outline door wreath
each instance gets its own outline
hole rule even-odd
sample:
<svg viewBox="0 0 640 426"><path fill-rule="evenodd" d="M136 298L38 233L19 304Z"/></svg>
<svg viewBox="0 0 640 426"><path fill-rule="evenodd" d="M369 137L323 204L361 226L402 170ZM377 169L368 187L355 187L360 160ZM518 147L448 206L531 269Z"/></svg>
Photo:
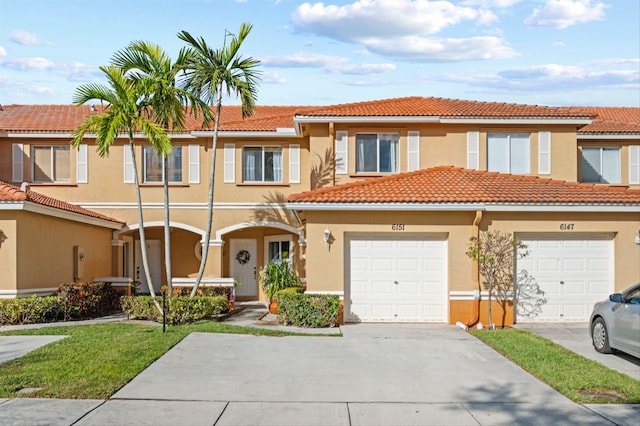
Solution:
<svg viewBox="0 0 640 426"><path fill-rule="evenodd" d="M246 250L241 250L237 253L236 258L236 260L242 265L246 264L250 259L251 258L250 253Z"/></svg>

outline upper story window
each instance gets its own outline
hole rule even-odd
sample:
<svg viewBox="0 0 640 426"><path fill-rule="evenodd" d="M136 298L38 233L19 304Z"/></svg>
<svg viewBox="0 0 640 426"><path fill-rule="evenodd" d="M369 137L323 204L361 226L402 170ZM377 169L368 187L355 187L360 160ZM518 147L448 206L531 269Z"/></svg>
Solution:
<svg viewBox="0 0 640 426"><path fill-rule="evenodd" d="M487 137L487 171L516 174L530 174L530 139L529 134L506 134L490 133Z"/></svg>
<svg viewBox="0 0 640 426"><path fill-rule="evenodd" d="M144 162L144 169L143 182L154 182L158 183L163 182L164 172L162 165L162 157L158 155L153 147L145 146L143 148ZM168 182L182 182L182 147L173 147L172 151L168 158L168 165L167 170L168 178Z"/></svg>
<svg viewBox="0 0 640 426"><path fill-rule="evenodd" d="M282 173L282 147L244 147L242 160L243 162L243 182L282 182L283 178Z"/></svg>
<svg viewBox="0 0 640 426"><path fill-rule="evenodd" d="M582 147L581 175L581 181L595 183L621 183L620 148L588 147Z"/></svg>
<svg viewBox="0 0 640 426"><path fill-rule="evenodd" d="M71 178L70 175L70 146L32 146L32 173L34 182L69 182Z"/></svg>
<svg viewBox="0 0 640 426"><path fill-rule="evenodd" d="M356 172L359 173L371 172L376 173L391 173L399 171L399 133L360 133L356 135Z"/></svg>

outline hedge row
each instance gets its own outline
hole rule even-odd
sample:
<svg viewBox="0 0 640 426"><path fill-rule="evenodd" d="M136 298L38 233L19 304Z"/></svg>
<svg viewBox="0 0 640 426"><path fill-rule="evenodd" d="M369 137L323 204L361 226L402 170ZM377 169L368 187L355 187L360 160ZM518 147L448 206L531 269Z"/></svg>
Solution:
<svg viewBox="0 0 640 426"><path fill-rule="evenodd" d="M167 323L173 325L184 324L204 319L211 319L217 315L228 313L229 309L226 296L196 296L192 298L185 296L175 296L166 300L165 315ZM130 319L141 319L162 322L162 315L155 305L151 296L124 296L120 298L123 311L127 314ZM155 298L162 305L162 297Z"/></svg>
<svg viewBox="0 0 640 426"><path fill-rule="evenodd" d="M107 314L119 308L119 294L107 283L87 283L83 284L63 284L58 288L57 295L42 297L33 296L28 298L0 300L0 325L8 325L42 323L58 321L79 320L93 318Z"/></svg>
<svg viewBox="0 0 640 426"><path fill-rule="evenodd" d="M303 294L292 292L279 292L277 296L278 306L278 321L285 325L292 325L300 327L318 328L331 327L336 325L339 313L341 308L338 295L327 295Z"/></svg>

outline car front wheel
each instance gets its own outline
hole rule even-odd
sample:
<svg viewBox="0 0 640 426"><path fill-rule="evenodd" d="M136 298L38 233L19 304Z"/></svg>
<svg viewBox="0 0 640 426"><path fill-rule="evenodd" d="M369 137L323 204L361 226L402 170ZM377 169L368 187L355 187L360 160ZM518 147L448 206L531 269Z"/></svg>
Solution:
<svg viewBox="0 0 640 426"><path fill-rule="evenodd" d="M609 343L608 333L606 325L602 318L597 318L592 325L592 342L594 347L596 351L601 353L608 354L612 353Z"/></svg>

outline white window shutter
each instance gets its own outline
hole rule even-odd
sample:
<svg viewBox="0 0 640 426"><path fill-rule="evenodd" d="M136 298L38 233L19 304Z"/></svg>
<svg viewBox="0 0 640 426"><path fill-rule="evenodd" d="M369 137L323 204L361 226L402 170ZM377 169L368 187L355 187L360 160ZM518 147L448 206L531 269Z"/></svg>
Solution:
<svg viewBox="0 0 640 426"><path fill-rule="evenodd" d="M289 183L300 183L301 179L300 172L300 144L293 144L289 146Z"/></svg>
<svg viewBox="0 0 640 426"><path fill-rule="evenodd" d="M479 131L467 131L467 168L474 170L479 170L480 155L479 150Z"/></svg>
<svg viewBox="0 0 640 426"><path fill-rule="evenodd" d="M135 183L134 173L134 169L132 147L129 143L124 146L124 183Z"/></svg>
<svg viewBox="0 0 640 426"><path fill-rule="evenodd" d="M78 147L76 159L76 183L81 184L88 183L88 144L80 144Z"/></svg>
<svg viewBox="0 0 640 426"><path fill-rule="evenodd" d="M408 131L408 171L414 171L420 169L420 135L419 131Z"/></svg>
<svg viewBox="0 0 640 426"><path fill-rule="evenodd" d="M23 182L23 160L24 156L23 149L23 144L12 144L12 182Z"/></svg>
<svg viewBox="0 0 640 426"><path fill-rule="evenodd" d="M335 174L348 174L348 131L337 131L335 139L335 159L336 163L335 168Z"/></svg>
<svg viewBox="0 0 640 426"><path fill-rule="evenodd" d="M630 145L629 148L629 184L640 184L640 145Z"/></svg>
<svg viewBox="0 0 640 426"><path fill-rule="evenodd" d="M189 184L200 184L200 146L196 144L190 144L188 148L189 160Z"/></svg>
<svg viewBox="0 0 640 426"><path fill-rule="evenodd" d="M224 183L235 183L235 144L224 144Z"/></svg>
<svg viewBox="0 0 640 426"><path fill-rule="evenodd" d="M540 131L538 134L538 174L542 175L546 175L551 174L551 131Z"/></svg>

